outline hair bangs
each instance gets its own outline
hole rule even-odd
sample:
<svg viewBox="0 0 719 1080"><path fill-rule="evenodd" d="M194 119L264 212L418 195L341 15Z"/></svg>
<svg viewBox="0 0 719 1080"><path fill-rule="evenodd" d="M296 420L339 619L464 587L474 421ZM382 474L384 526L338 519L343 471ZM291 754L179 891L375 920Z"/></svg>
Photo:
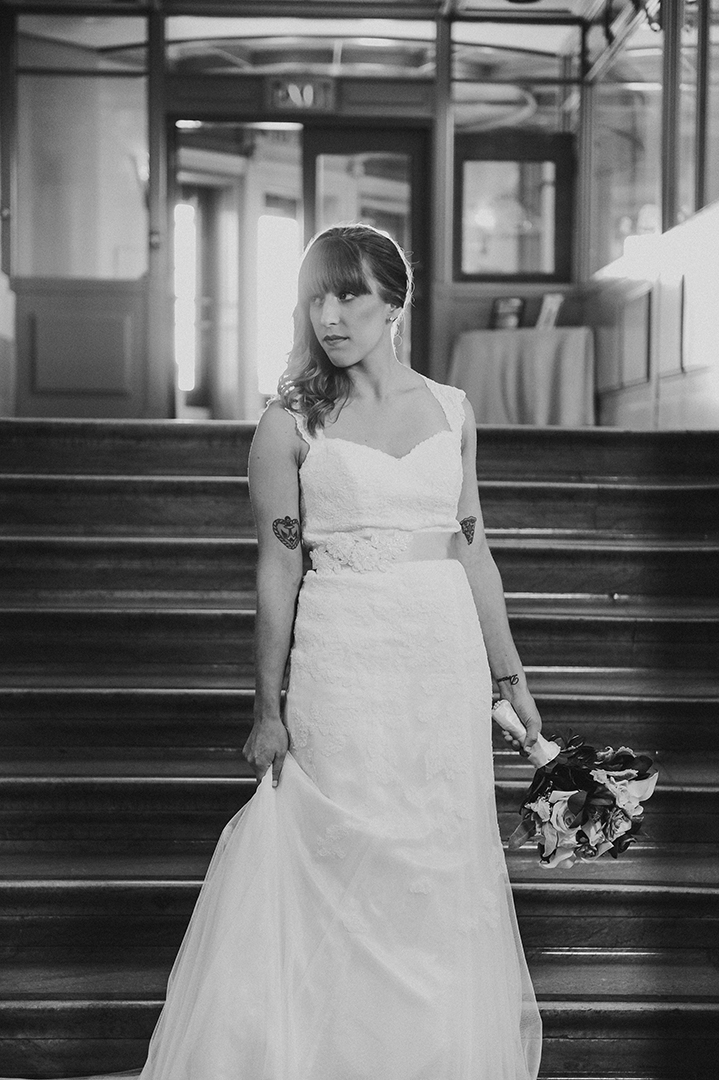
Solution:
<svg viewBox="0 0 719 1080"><path fill-rule="evenodd" d="M344 292L356 295L365 295L371 292L363 259L362 253L356 245L347 242L339 237L321 237L308 248L301 266L298 281L298 296L300 303L305 304L314 296L339 295Z"/></svg>

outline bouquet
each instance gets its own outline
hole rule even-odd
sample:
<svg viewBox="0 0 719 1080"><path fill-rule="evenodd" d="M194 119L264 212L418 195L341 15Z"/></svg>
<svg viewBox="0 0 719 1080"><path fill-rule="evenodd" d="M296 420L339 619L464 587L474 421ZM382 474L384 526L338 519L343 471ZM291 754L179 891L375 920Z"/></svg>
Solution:
<svg viewBox="0 0 719 1080"><path fill-rule="evenodd" d="M509 839L509 850L516 850L529 840L537 838L541 866L549 868L562 864L569 867L576 861L592 861L607 853L616 858L635 842L642 823L644 803L653 793L657 780L653 760L626 747L597 750L577 737L567 740L556 736L551 742L540 735L527 759L538 768L520 807L521 821ZM499 725L522 744L526 736L526 729L508 701L500 699L493 706L492 715Z"/></svg>

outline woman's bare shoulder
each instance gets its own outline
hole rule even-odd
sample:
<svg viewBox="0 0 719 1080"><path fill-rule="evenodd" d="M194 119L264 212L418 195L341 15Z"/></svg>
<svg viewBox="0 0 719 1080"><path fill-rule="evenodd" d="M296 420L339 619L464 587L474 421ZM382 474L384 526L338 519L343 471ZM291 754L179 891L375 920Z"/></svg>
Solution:
<svg viewBox="0 0 719 1080"><path fill-rule="evenodd" d="M298 430L297 422L294 415L277 398L270 401L260 418L257 425L254 441L255 446L264 450L271 449L281 455L290 451L294 457L300 453L301 447L305 445Z"/></svg>

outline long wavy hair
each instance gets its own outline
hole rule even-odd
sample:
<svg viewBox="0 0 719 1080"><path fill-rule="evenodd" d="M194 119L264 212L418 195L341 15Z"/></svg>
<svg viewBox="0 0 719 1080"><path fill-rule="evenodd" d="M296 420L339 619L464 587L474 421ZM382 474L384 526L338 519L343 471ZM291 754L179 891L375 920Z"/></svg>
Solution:
<svg viewBox="0 0 719 1080"><path fill-rule="evenodd" d="M284 406L304 416L311 435L322 426L338 402L347 403L351 388L351 378L345 370L334 367L314 333L309 316L309 304L312 297L346 292L357 296L371 293L368 274L376 281L379 294L383 301L403 310L411 301L413 281L410 264L401 249L389 235L369 225L353 224L328 228L311 240L304 252L298 279L298 301L294 313L294 338L286 369L278 384L279 398Z"/></svg>

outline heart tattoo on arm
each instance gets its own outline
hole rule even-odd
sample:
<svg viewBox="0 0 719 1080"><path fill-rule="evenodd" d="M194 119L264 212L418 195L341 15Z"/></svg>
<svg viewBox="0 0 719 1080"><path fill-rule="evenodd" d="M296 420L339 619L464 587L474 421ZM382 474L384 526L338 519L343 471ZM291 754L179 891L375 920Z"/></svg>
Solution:
<svg viewBox="0 0 719 1080"><path fill-rule="evenodd" d="M272 524L273 531L278 540L290 550L296 549L300 541L300 531L299 520L285 516L287 517L275 519Z"/></svg>
<svg viewBox="0 0 719 1080"><path fill-rule="evenodd" d="M477 518L473 516L469 516L464 518L459 522L461 530L468 544L471 545L474 538Z"/></svg>

